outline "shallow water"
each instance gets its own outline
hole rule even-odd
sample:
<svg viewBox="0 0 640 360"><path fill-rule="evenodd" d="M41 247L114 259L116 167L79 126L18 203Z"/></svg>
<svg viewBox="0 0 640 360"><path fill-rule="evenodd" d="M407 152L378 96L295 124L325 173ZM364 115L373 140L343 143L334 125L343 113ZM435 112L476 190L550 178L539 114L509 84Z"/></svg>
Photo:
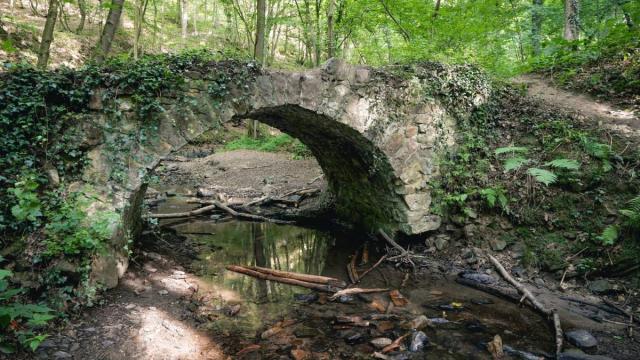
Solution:
<svg viewBox="0 0 640 360"><path fill-rule="evenodd" d="M405 353L410 358L439 357L447 359L492 358L483 344L500 334L505 345L521 350L539 354L552 352L553 346L552 331L545 320L528 309L458 284L452 278L422 270L418 275L409 277L405 287L400 288L406 275L387 263L366 277L358 287L386 287L399 290L409 300L409 304L392 310L398 319L390 321L371 321L369 327L352 327L335 324L336 316L347 315L366 317L379 312L370 307L374 300L387 305L389 301L388 293L358 296L344 303L317 301L307 303L294 300L294 294L309 294L310 290L252 278L224 270L226 265L254 265L302 273L315 274L347 279L346 268L350 256L357 250L362 251L362 244L368 239L364 236L351 233L347 234L300 227L204 218L186 222L174 221L172 226L197 252L187 267L211 288L213 296L205 300L208 306L223 313L227 309L239 304L241 310L234 316L218 316L204 325L218 335L228 335L242 343L260 342L265 358L277 357L277 353L289 355L291 347L304 349L312 353L329 354L329 358L349 358L366 357L376 350L368 342L374 337L385 337L394 339L406 333L401 324L423 314L430 318L446 318L447 324L435 324L423 330L429 339L429 346L421 353ZM260 339L259 334L283 319L296 320L295 324L282 331L274 338ZM369 244L370 256L369 262L358 267L360 274L377 260L383 244ZM170 200L159 209L164 212L184 211L193 205L180 204L180 199ZM313 331L314 337L308 337L309 329ZM165 225L173 221L164 220Z"/></svg>

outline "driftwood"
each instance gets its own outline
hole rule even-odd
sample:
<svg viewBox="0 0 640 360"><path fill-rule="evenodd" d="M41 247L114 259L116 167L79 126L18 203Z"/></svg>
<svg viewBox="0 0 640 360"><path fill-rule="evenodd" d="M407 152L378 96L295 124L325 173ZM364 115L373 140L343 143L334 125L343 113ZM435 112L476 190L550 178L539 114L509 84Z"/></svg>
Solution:
<svg viewBox="0 0 640 360"><path fill-rule="evenodd" d="M229 265L225 267L227 270L235 272L254 277L259 279L273 281L291 285L298 286L306 288L326 292L336 292L340 289L331 285L321 284L305 281L290 278L275 276L270 274L264 273L246 268L241 266Z"/></svg>
<svg viewBox="0 0 640 360"><path fill-rule="evenodd" d="M197 216L215 210L216 208L224 211L235 217L244 218L258 221L269 222L279 224L291 224L295 222L269 218L263 216L236 211L227 205L215 200L210 201L197 201L200 203L208 203L209 205L190 211L186 212L159 214L148 214L143 217L148 218L155 218L159 219L168 218L183 218Z"/></svg>
<svg viewBox="0 0 640 360"><path fill-rule="evenodd" d="M368 269L363 272L359 277L359 281L360 281L370 272L379 266L387 257L387 255L385 254L372 266Z"/></svg>
<svg viewBox="0 0 640 360"><path fill-rule="evenodd" d="M347 284L343 281L335 278L299 273L290 272L261 267L253 266L240 266L242 267L259 272L272 275L278 277L294 279L309 282L334 286L341 288L344 288Z"/></svg>
<svg viewBox="0 0 640 360"><path fill-rule="evenodd" d="M329 298L329 300L335 300L341 296L347 295L351 295L367 293L385 292L390 290L387 288L369 288L371 289L363 288L349 288L341 290L338 291Z"/></svg>
<svg viewBox="0 0 640 360"><path fill-rule="evenodd" d="M358 251L356 251L347 265L347 270L348 276L352 284L357 284L355 283L359 282L359 277L355 265L358 254Z"/></svg>
<svg viewBox="0 0 640 360"><path fill-rule="evenodd" d="M501 275L519 291L530 303L534 308L546 316L551 317L553 322L555 333L556 351L556 355L558 355L562 352L563 342L563 332L561 326L560 319L555 309L548 309L523 285L514 279L513 278L500 263L496 258L488 254L489 259Z"/></svg>
<svg viewBox="0 0 640 360"><path fill-rule="evenodd" d="M215 210L217 206L215 205L208 205L191 211L185 212L174 213L158 214L147 214L142 217L149 218L163 219L172 218L180 218L191 217L199 215Z"/></svg>
<svg viewBox="0 0 640 360"><path fill-rule="evenodd" d="M392 261L399 259L404 262L408 263L412 266L415 272L416 266L412 258L425 258L422 256L416 255L405 249L397 243L381 229L379 229L378 232L393 248L397 249L401 253L398 255L389 257L385 260Z"/></svg>

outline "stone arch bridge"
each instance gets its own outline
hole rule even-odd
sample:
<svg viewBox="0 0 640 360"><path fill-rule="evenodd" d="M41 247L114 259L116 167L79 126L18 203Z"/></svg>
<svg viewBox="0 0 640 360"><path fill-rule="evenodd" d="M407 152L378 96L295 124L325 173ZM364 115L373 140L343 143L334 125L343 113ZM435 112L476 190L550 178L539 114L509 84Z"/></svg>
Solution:
<svg viewBox="0 0 640 360"><path fill-rule="evenodd" d="M322 168L336 202L337 213L351 223L370 229L383 228L408 234L417 234L439 228L440 218L430 213L430 183L438 177L438 156L454 145L457 121L487 100L489 87L483 77L467 84L461 80L471 67L451 67L433 63L377 69L363 66L354 66L332 59L321 68L302 72L259 70L251 63L239 65L245 69L235 69L234 74L245 74L240 78L220 78L215 71L202 68L182 72L186 84L159 99L163 109L153 121L145 121L136 114L131 94L123 93L114 98L104 99L104 89L96 89L82 126L80 140L88 151L90 162L77 186L89 189L97 200L91 208L96 211L116 211L122 215L113 228L114 236L107 253L94 261L94 280L113 287L127 266L126 243L138 230L146 176L164 157L205 132L225 122L240 119L255 119L277 128L301 140L312 152Z"/></svg>

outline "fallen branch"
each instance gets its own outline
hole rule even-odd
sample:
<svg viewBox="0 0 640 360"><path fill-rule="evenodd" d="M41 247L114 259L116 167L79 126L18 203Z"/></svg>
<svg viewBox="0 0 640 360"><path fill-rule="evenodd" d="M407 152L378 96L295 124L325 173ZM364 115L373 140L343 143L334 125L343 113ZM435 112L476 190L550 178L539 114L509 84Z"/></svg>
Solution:
<svg viewBox="0 0 640 360"><path fill-rule="evenodd" d="M389 236L381 229L378 230L379 234L390 244L395 248L400 251L400 255L394 256L387 259L388 260L394 260L400 258L411 265L415 272L416 266L411 257L415 255L413 255L408 251L398 244Z"/></svg>
<svg viewBox="0 0 640 360"><path fill-rule="evenodd" d="M282 283L290 285L298 286L310 289L326 292L335 292L339 291L339 288L329 285L321 284L305 281L298 280L290 278L280 277L268 274L245 268L245 267L233 265L229 265L225 268L230 271L254 277L259 279L273 281Z"/></svg>
<svg viewBox="0 0 640 360"><path fill-rule="evenodd" d="M245 218L253 220L268 222L279 224L290 224L295 223L292 221L288 221L268 218L258 215L251 214L238 212L227 206L223 204L218 201L213 201L214 205L215 206L235 217Z"/></svg>
<svg viewBox="0 0 640 360"><path fill-rule="evenodd" d="M195 216L203 214L212 211L216 209L217 205L208 205L191 211L185 212L174 213L156 214L146 214L142 216L145 218L154 218L158 219L177 218L182 218Z"/></svg>
<svg viewBox="0 0 640 360"><path fill-rule="evenodd" d="M335 278L299 273L290 272L261 267L253 266L239 266L251 270L279 277L299 280L313 283L324 284L334 286L341 288L346 287L346 283L343 281Z"/></svg>
<svg viewBox="0 0 640 360"><path fill-rule="evenodd" d="M489 254L486 255L501 275L519 291L530 303L534 308L546 316L552 318L555 331L556 355L558 355L562 352L563 342L563 332L561 326L560 319L555 309L548 309L523 285L514 279L513 278L500 263L496 258Z"/></svg>
<svg viewBox="0 0 640 360"><path fill-rule="evenodd" d="M359 278L355 264L358 255L358 251L356 251L347 265L347 270L348 276L352 284L357 284L355 283L359 282Z"/></svg>
<svg viewBox="0 0 640 360"><path fill-rule="evenodd" d="M364 277L366 275L373 270L383 262L387 257L387 255L385 254L372 266L368 269L363 272L359 277L359 281L361 281Z"/></svg>
<svg viewBox="0 0 640 360"><path fill-rule="evenodd" d="M371 289L363 288L346 288L348 289L339 290L328 299L332 301L337 299L341 296L347 295L351 295L367 293L370 293L385 292L390 290L387 288L369 288Z"/></svg>
<svg viewBox="0 0 640 360"><path fill-rule="evenodd" d="M400 347L400 346L404 340L404 339L410 335L409 333L406 334L399 337L390 344L383 348L381 351L383 354L394 350Z"/></svg>

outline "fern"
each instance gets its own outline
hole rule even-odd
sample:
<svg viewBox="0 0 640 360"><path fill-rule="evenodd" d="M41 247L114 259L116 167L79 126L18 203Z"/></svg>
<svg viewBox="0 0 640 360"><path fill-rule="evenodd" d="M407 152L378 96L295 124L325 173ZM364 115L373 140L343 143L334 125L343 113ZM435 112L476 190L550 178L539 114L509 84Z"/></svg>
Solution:
<svg viewBox="0 0 640 360"><path fill-rule="evenodd" d="M577 170L580 168L580 164L578 161L570 159L559 158L544 164L545 166L549 166L555 168L569 170Z"/></svg>
<svg viewBox="0 0 640 360"><path fill-rule="evenodd" d="M495 151L495 155L498 155L506 153L524 153L528 152L528 148L524 147L510 146L512 147L505 147L497 148Z"/></svg>
<svg viewBox="0 0 640 360"><path fill-rule="evenodd" d="M618 226L614 225L609 225L604 229L602 233L598 238L602 243L604 245L613 245L618 238L619 235Z"/></svg>
<svg viewBox="0 0 640 360"><path fill-rule="evenodd" d="M513 157L505 160L504 165L505 171L509 171L516 170L523 166L523 165L528 163L531 160L521 157Z"/></svg>
<svg viewBox="0 0 640 360"><path fill-rule="evenodd" d="M550 171L544 169L536 168L529 168L527 171L528 174L532 176L535 180L548 186L549 185L556 182L557 180L557 175Z"/></svg>

